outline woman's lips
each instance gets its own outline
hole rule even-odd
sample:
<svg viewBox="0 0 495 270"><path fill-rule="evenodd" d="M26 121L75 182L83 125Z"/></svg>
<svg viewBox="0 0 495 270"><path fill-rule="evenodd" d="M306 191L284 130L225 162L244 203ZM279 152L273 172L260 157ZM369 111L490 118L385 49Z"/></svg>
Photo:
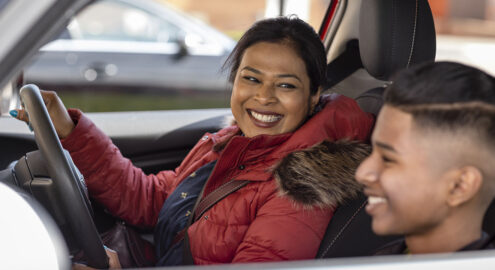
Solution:
<svg viewBox="0 0 495 270"><path fill-rule="evenodd" d="M278 124L283 117L283 115L271 112L264 112L256 111L249 109L248 108L247 112L254 124L259 127L265 128L269 128L274 126Z"/></svg>

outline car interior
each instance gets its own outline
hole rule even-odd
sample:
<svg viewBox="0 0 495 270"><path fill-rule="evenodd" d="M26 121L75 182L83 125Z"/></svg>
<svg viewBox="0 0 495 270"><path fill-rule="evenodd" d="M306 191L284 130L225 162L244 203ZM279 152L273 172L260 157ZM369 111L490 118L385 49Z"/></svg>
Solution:
<svg viewBox="0 0 495 270"><path fill-rule="evenodd" d="M382 95L387 85L391 83L394 73L399 70L424 61L434 61L436 46L435 28L431 11L427 0L332 0L319 33L327 51L328 63L326 92L335 92L354 98L363 110L376 116L383 104ZM92 200L85 190L83 177L59 143L36 87L26 85L21 93L23 103L35 111L31 119L36 134L0 133L0 181L23 188L40 202L54 218L66 240L70 253L74 254L83 249L92 265L104 267L106 257L99 234L109 230L117 220L100 205ZM202 111L186 112L178 118L171 112L158 112L152 116L157 119L171 118L165 121L146 121L151 115L144 113L124 113L107 116L96 114L90 117L104 130L114 130L107 133L125 156L146 173L152 173L176 167L196 142L206 132L214 132L225 125L225 118L231 114L226 108L206 114ZM315 258L332 258L368 256L381 246L401 236L380 237L371 232L371 218L363 211L368 199L362 194L337 208ZM119 132L115 125L143 120L134 130L147 124L157 126L154 130L135 133L128 131ZM484 230L491 235L495 234L495 203L492 203L485 217ZM137 228L144 238L151 240L152 231ZM199 114L204 114L200 121L188 120L197 119Z"/></svg>
<svg viewBox="0 0 495 270"><path fill-rule="evenodd" d="M356 22L348 24L359 29L347 29L333 40L334 44L340 44L343 49L328 65L327 73L328 79L327 91L353 96L363 111L377 115L383 103L382 95L386 87L393 79L393 74L402 69L418 63L435 60L436 44L435 29L432 14L427 0L371 0L358 3L354 1L341 1L343 5L350 5L346 8L359 11L359 16L352 17ZM366 198L362 193L359 198L354 199L347 204L338 207L328 226L326 234L320 246L317 258L328 258L361 256L372 255L374 251L387 242L392 241L400 236L379 237L371 231L371 218L365 213L364 208L367 202ZM486 213L483 229L492 236L495 232L495 200ZM353 80L358 80L358 88ZM350 7L359 4L359 8Z"/></svg>
<svg viewBox="0 0 495 270"><path fill-rule="evenodd" d="M384 82L382 86L376 87L372 84L368 90L363 84L363 90L355 93L355 99L364 111L377 115L382 105L382 95L386 86L392 79L394 73L403 68L426 61L434 61L436 44L433 17L427 1L399 1L382 1L362 1L357 22L353 24L358 27L357 35L350 35L346 36L347 41L338 43L346 45L345 50L333 61L329 63L327 73L330 78L328 87L331 92L337 89L342 93L348 93L347 86L335 86L342 81L351 79L353 73L359 69L363 70L379 83ZM372 255L374 250L400 236L378 237L371 230L371 218L363 211L368 199L362 195L348 204L339 207L329 225L317 257L323 258ZM353 63L345 66L342 70L342 63ZM346 78L346 74L352 74Z"/></svg>

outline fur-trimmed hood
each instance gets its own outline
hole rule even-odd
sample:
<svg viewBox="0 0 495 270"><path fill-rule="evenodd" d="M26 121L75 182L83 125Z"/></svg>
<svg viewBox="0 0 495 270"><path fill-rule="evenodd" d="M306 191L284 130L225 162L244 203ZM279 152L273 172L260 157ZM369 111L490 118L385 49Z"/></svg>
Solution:
<svg viewBox="0 0 495 270"><path fill-rule="evenodd" d="M324 141L310 148L294 152L284 157L281 161L274 169L273 173L278 185L281 195L286 196L298 204L308 207L335 207L344 202L357 196L362 187L354 178L354 174L358 166L370 153L370 146L361 142L339 141L334 142Z"/></svg>

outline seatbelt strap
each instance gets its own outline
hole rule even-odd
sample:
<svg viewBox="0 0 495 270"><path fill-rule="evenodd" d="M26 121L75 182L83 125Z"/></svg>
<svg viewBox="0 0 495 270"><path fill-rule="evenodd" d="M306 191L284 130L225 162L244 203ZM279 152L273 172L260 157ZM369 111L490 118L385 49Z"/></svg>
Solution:
<svg viewBox="0 0 495 270"><path fill-rule="evenodd" d="M230 194L238 190L248 184L251 181L245 180L231 180L213 191L200 201L196 208L194 212L194 222L198 220L205 212L218 202Z"/></svg>
<svg viewBox="0 0 495 270"><path fill-rule="evenodd" d="M247 185L251 181L245 180L232 180L225 183L210 193L202 199L198 200L187 223L186 227L177 234L172 242L171 246L172 246L184 239L183 265L193 265L194 263L191 252L190 248L189 237L187 231L190 226L195 222L201 218L204 213L221 200L226 197L230 194L238 190ZM202 198L203 189L198 198Z"/></svg>
<svg viewBox="0 0 495 270"><path fill-rule="evenodd" d="M346 45L346 49L335 59L327 65L327 69L326 73L327 79L323 86L324 89L329 89L343 80L359 69L363 67L360 55L358 39L354 39L349 41Z"/></svg>

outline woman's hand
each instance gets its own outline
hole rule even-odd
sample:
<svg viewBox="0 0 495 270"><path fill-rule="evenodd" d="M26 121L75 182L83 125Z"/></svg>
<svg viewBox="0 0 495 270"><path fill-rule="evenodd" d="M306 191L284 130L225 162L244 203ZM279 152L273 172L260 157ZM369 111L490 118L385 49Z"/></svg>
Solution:
<svg viewBox="0 0 495 270"><path fill-rule="evenodd" d="M105 246L105 250L107 255L109 259L109 269L122 269L118 256L117 252L113 250L106 247ZM82 264L74 263L72 266L72 270L94 270L96 269Z"/></svg>
<svg viewBox="0 0 495 270"><path fill-rule="evenodd" d="M75 126L75 125L68 113L66 108L61 100L54 91L48 91L40 90L41 94L46 106L56 131L58 135L61 139L65 138L71 133ZM28 115L24 109L17 109L9 112L12 116L29 124L29 119Z"/></svg>

